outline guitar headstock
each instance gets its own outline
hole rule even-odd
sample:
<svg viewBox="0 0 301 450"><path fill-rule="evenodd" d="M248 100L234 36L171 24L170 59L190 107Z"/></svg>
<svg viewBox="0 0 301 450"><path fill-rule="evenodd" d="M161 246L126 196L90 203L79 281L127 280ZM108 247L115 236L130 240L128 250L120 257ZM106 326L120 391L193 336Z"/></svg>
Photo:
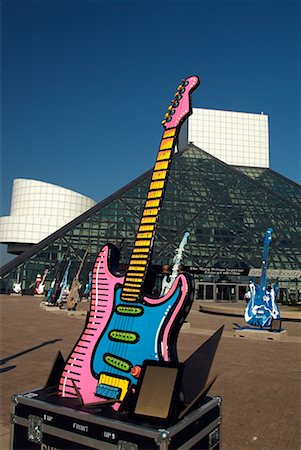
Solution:
<svg viewBox="0 0 301 450"><path fill-rule="evenodd" d="M273 228L268 228L265 234L264 239L264 243L265 245L270 243L272 239L272 236Z"/></svg>
<svg viewBox="0 0 301 450"><path fill-rule="evenodd" d="M195 88L196 89L200 82L198 76L192 76L182 80L181 84L178 87L173 100L168 108L167 112L164 117L162 124L165 129L175 128L183 121L192 113L191 100L191 94Z"/></svg>

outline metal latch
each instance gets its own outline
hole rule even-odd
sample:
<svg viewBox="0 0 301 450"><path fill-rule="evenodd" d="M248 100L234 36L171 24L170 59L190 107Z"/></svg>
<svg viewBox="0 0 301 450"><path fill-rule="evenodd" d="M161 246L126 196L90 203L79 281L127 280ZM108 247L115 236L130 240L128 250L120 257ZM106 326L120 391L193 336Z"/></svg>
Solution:
<svg viewBox="0 0 301 450"><path fill-rule="evenodd" d="M138 446L134 443L122 440L119 440L117 444L117 446L118 450L138 450Z"/></svg>
<svg viewBox="0 0 301 450"><path fill-rule="evenodd" d="M28 440L34 443L41 444L43 439L43 419L40 417L32 415L28 415L28 425L27 436Z"/></svg>
<svg viewBox="0 0 301 450"><path fill-rule="evenodd" d="M214 428L209 434L209 447L208 445L209 450L212 450L219 447L220 435L220 431L219 427Z"/></svg>
<svg viewBox="0 0 301 450"><path fill-rule="evenodd" d="M169 435L169 431L168 431L164 429L160 429L158 430L160 434L156 439L155 438L156 443L159 447L160 450L167 450L169 445L170 440Z"/></svg>

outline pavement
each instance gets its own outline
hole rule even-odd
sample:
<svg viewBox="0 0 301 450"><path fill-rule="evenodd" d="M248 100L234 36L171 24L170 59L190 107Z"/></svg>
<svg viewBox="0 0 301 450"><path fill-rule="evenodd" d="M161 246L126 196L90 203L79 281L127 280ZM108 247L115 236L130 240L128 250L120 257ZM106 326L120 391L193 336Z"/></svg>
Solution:
<svg viewBox="0 0 301 450"><path fill-rule="evenodd" d="M301 333L300 312L281 307L282 324L287 332L280 341L242 338L235 336L235 328L246 325L243 318L244 302L217 304L195 301L187 318L187 322L180 332L177 345L179 360L183 361L219 328L224 324L224 331L213 364L210 377L217 374L217 379L210 391L210 395L222 396L222 449L241 450L297 450L301 448L301 386L300 382L301 364ZM41 387L45 384L59 350L66 358L83 330L88 303L80 303L75 313L40 307L41 299L28 296L19 297L0 295L0 311L1 321L0 344L1 353L0 370L0 387L1 401L0 424L0 450L9 450L11 399L13 394Z"/></svg>

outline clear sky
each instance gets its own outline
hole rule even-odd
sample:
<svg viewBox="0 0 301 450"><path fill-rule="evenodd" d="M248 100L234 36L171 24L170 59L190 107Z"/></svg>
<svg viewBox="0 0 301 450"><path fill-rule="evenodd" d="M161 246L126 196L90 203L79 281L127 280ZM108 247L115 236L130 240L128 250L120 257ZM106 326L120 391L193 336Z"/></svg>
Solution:
<svg viewBox="0 0 301 450"><path fill-rule="evenodd" d="M1 164L2 174L2 215L9 214L10 197L13 179L19 177L38 179L72 189L100 201L153 166L162 132L161 120L181 79L194 74L200 77L201 85L193 95L193 105L199 107L259 113L263 111L269 115L271 168L301 184L300 113L300 1L246 1L174 1L30 0L1 0L2 30L1 100L2 118Z"/></svg>

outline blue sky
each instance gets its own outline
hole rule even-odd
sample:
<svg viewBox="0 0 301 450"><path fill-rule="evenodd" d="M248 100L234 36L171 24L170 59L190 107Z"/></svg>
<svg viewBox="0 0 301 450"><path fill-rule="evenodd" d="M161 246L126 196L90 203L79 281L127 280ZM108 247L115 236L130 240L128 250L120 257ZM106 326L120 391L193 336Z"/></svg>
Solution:
<svg viewBox="0 0 301 450"><path fill-rule="evenodd" d="M287 1L143 1L3 0L1 9L2 27L1 103L2 115L1 167L2 171L2 215L8 215L13 178L19 177L39 179L75 190L100 201L153 166L162 131L161 120L181 78L194 74L200 77L201 85L193 95L193 105L199 107L251 112L266 112L270 117L270 154L271 168L301 184L300 114L300 2Z"/></svg>

